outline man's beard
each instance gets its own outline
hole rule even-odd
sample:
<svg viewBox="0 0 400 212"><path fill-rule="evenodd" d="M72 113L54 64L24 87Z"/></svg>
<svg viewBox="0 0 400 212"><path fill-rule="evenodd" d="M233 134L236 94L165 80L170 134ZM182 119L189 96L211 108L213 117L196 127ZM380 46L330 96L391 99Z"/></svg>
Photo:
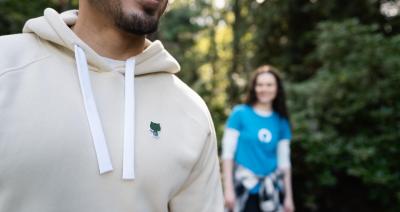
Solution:
<svg viewBox="0 0 400 212"><path fill-rule="evenodd" d="M158 16L156 15L156 11L148 11L146 10L140 13L136 12L137 13L124 14L120 0L89 0L90 4L98 8L102 12L111 16L115 25L120 29L126 32L138 35L145 35L150 34L156 31L158 27Z"/></svg>

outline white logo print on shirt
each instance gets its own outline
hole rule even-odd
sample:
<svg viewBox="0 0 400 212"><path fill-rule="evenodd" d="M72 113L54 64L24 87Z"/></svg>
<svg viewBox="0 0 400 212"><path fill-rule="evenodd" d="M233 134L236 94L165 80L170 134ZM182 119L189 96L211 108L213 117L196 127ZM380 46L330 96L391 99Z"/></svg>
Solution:
<svg viewBox="0 0 400 212"><path fill-rule="evenodd" d="M261 142L267 143L271 142L272 138L272 134L271 133L268 129L263 128L261 129L260 129L258 133L258 137Z"/></svg>

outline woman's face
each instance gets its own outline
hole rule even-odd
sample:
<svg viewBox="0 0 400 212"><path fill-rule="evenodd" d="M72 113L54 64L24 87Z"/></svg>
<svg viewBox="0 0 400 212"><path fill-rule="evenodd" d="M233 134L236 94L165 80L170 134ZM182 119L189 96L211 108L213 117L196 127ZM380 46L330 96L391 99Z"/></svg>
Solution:
<svg viewBox="0 0 400 212"><path fill-rule="evenodd" d="M268 103L272 104L272 102L275 98L277 94L277 81L275 77L270 73L263 73L259 75L258 75L256 80L255 89L256 96L259 103L263 103L264 104Z"/></svg>

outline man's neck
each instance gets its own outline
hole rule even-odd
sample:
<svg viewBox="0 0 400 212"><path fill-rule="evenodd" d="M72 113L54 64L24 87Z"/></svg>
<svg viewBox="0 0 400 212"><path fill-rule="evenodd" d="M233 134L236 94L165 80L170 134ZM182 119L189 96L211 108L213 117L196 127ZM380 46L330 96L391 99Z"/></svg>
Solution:
<svg viewBox="0 0 400 212"><path fill-rule="evenodd" d="M81 9L79 12L77 22L72 28L76 35L100 55L106 57L118 60L125 60L142 52L148 44L146 41L145 36L131 34L117 28L110 17L92 9L86 10ZM89 7L81 7L85 9Z"/></svg>

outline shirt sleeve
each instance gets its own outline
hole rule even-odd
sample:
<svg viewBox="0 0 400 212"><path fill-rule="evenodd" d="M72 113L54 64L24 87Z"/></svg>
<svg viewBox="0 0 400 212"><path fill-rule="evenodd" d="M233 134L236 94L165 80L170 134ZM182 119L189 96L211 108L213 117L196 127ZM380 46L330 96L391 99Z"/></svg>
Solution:
<svg viewBox="0 0 400 212"><path fill-rule="evenodd" d="M226 128L223 136L222 143L222 159L224 160L233 159L235 154L238 140L239 135L239 131L236 130L231 128Z"/></svg>
<svg viewBox="0 0 400 212"><path fill-rule="evenodd" d="M238 131L240 131L242 128L241 118L240 115L241 111L240 106L235 106L237 107L234 107L228 119L226 124L226 128L234 129Z"/></svg>
<svg viewBox="0 0 400 212"><path fill-rule="evenodd" d="M207 138L200 157L196 163L190 175L181 189L169 202L169 212L185 212L189 211L194 212L223 212L223 197L219 163L217 152L217 145L215 131L212 125L212 129Z"/></svg>
<svg viewBox="0 0 400 212"><path fill-rule="evenodd" d="M278 164L278 168L281 169L286 169L291 167L290 152L290 141L285 139L283 140L281 140L278 144L277 154Z"/></svg>

